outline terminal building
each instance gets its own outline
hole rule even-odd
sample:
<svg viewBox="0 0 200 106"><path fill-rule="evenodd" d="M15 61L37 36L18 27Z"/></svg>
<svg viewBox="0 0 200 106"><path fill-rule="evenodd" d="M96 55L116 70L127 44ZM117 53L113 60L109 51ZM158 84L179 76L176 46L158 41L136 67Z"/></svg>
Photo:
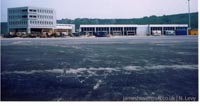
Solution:
<svg viewBox="0 0 200 106"><path fill-rule="evenodd" d="M155 35L187 35L188 33L188 25L186 24L165 24L153 25L149 24L151 25L80 25L80 31L86 35L98 35L100 34L105 35L109 35L113 36L117 35L126 36L138 36Z"/></svg>
<svg viewBox="0 0 200 106"><path fill-rule="evenodd" d="M47 35L51 35L52 33L56 33L68 35L74 33L75 33L75 25L73 24L57 24L56 19L56 13L54 9L45 8L31 7L18 7L14 8L8 8L8 25L7 23L8 31L9 33L13 33L15 34L19 32L26 33L36 34L41 33L46 33ZM188 25L186 24L163 24L155 25L149 24L151 25L80 25L80 30L81 34L87 35L104 36L108 36L106 35L113 36L135 36L156 35L187 35L188 33Z"/></svg>
<svg viewBox="0 0 200 106"><path fill-rule="evenodd" d="M8 32L12 34L21 33L40 34L45 34L50 35L54 33L55 33L58 35L69 35L73 33L75 33L75 24L57 24L56 19L56 13L54 9L45 8L31 7L18 7L16 8L8 8Z"/></svg>
<svg viewBox="0 0 200 106"><path fill-rule="evenodd" d="M11 32L24 32L28 33L41 32L46 32L53 31L56 25L56 14L54 9L43 8L33 7L19 7L15 8L8 8L8 31Z"/></svg>

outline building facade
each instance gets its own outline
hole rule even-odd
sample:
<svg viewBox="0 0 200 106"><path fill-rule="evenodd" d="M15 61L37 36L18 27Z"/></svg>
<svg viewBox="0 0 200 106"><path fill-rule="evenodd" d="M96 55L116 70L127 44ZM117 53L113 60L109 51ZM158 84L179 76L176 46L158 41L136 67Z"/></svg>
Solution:
<svg viewBox="0 0 200 106"><path fill-rule="evenodd" d="M186 24L166 24L168 25L162 24L163 25L159 24L160 25L80 25L80 31L85 34L88 35L95 35L97 33L101 33L114 36L116 35L127 36L138 36L155 35L187 35L188 33L188 25Z"/></svg>
<svg viewBox="0 0 200 106"><path fill-rule="evenodd" d="M8 32L7 29L8 31L8 26L7 22L1 22L1 27L0 25L1 29L0 32L1 30L1 35L9 33Z"/></svg>
<svg viewBox="0 0 200 106"><path fill-rule="evenodd" d="M8 31L11 32L23 32L30 33L39 32L43 32L47 31L52 30L55 28L56 24L56 14L54 9L43 8L33 7L19 7L15 8L8 8Z"/></svg>
<svg viewBox="0 0 200 106"><path fill-rule="evenodd" d="M56 24L56 29L55 27L54 32L58 35L62 34L63 35L72 35L70 34L75 33L75 24Z"/></svg>
<svg viewBox="0 0 200 106"><path fill-rule="evenodd" d="M152 35L188 35L188 25L186 24L158 24L156 25L149 25L149 34Z"/></svg>
<svg viewBox="0 0 200 106"><path fill-rule="evenodd" d="M128 35L126 36L131 35L136 35L136 33L137 25L80 25L80 28L81 32L82 32L88 35L94 35L94 34L99 32L103 32L109 35Z"/></svg>

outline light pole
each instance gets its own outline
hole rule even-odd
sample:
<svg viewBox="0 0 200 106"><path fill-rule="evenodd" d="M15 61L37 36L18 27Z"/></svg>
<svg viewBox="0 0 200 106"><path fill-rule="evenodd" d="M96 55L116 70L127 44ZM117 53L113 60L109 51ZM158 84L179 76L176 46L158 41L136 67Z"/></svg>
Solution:
<svg viewBox="0 0 200 106"><path fill-rule="evenodd" d="M188 18L189 16L188 20L189 18L188 23L189 21L188 25L189 23L189 28L188 28L190 31L191 27L191 21L190 8L190 0L188 0Z"/></svg>

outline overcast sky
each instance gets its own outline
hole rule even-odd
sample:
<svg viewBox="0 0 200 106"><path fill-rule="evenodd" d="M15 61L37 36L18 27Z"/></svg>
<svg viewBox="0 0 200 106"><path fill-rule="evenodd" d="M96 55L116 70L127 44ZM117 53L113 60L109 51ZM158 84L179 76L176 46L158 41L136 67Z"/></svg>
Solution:
<svg viewBox="0 0 200 106"><path fill-rule="evenodd" d="M54 8L56 11L57 15L57 19L67 18L71 19L80 18L140 18L145 16L158 15L158 16L165 15L183 13L187 13L188 9L187 5L188 1L186 0L1 0L1 21L7 21L7 8L13 7L28 6L45 7ZM191 11L193 12L197 12L198 10L198 0L191 0Z"/></svg>

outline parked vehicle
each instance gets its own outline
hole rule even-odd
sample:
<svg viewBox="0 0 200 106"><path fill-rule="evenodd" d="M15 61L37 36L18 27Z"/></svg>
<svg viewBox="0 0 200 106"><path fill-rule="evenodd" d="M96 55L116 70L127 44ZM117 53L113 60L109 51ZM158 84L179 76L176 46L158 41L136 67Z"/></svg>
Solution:
<svg viewBox="0 0 200 106"><path fill-rule="evenodd" d="M176 35L187 35L187 30L176 30Z"/></svg>
<svg viewBox="0 0 200 106"><path fill-rule="evenodd" d="M152 35L157 36L163 35L162 34L161 30L153 30L152 33Z"/></svg>
<svg viewBox="0 0 200 106"><path fill-rule="evenodd" d="M105 32L96 32L94 35L97 37L107 37L107 33Z"/></svg>
<svg viewBox="0 0 200 106"><path fill-rule="evenodd" d="M165 35L175 35L175 31L173 30L166 30L165 33Z"/></svg>

